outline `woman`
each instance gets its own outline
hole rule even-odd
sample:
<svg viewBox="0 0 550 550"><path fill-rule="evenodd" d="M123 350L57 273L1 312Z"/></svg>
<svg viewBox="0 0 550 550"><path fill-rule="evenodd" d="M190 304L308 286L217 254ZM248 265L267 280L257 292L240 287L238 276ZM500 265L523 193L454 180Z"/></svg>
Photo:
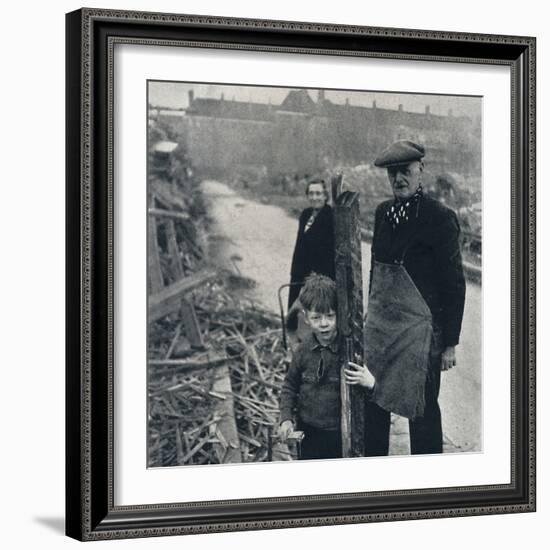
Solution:
<svg viewBox="0 0 550 550"><path fill-rule="evenodd" d="M314 179L309 181L306 187L306 193L310 206L303 210L299 218L299 227L291 267L291 285L289 293L287 324L288 330L297 330L297 317L298 307L297 299L306 277L313 272L335 279L334 250L334 229L332 208L328 204L328 191L325 181L321 179Z"/></svg>

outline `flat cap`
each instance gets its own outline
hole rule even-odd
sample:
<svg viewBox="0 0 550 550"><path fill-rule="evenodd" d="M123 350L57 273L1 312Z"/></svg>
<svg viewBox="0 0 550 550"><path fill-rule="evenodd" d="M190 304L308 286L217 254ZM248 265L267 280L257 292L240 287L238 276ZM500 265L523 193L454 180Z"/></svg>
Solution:
<svg viewBox="0 0 550 550"><path fill-rule="evenodd" d="M424 157L425 153L424 147L411 141L405 140L398 140L387 148L378 156L374 162L374 165L378 167L386 167L394 165L398 165L407 164L411 162L419 160Z"/></svg>

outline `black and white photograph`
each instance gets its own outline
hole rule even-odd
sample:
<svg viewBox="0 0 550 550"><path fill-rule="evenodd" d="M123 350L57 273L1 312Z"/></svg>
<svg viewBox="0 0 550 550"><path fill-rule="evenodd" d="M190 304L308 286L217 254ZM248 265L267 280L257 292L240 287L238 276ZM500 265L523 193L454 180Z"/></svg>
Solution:
<svg viewBox="0 0 550 550"><path fill-rule="evenodd" d="M483 453L482 384L482 263L482 166L483 98L478 96L409 93L404 90L346 90L151 80L147 81L147 275L147 442L147 468L370 457Z"/></svg>
<svg viewBox="0 0 550 550"><path fill-rule="evenodd" d="M75 550L87 542L93 550L221 550L339 550L343 546L383 550L535 550L543 546L550 522L550 481L544 456L550 457L550 405L543 389L549 384L550 263L550 165L544 161L550 137L550 28L544 2L498 3L469 0L447 5L435 0L380 2L320 2L227 0L44 2L6 3L2 41L4 154L2 316L2 547L8 550Z"/></svg>
<svg viewBox="0 0 550 550"><path fill-rule="evenodd" d="M407 22L393 6L383 6L388 18L341 19L342 10L321 22L279 18L276 8L270 17L205 15L81 8L67 14L66 66L66 534L80 541L205 534L205 540L225 532L297 529L275 546L301 546L294 536L309 527L365 527L360 539L381 547L391 540L455 546L501 540L485 524L533 533L519 515L537 509L536 442L536 39L526 26L500 35L492 11L481 25L468 16L473 27L439 29L425 9ZM463 530L469 516L480 516L478 531ZM30 148L29 140L17 140L17 147Z"/></svg>

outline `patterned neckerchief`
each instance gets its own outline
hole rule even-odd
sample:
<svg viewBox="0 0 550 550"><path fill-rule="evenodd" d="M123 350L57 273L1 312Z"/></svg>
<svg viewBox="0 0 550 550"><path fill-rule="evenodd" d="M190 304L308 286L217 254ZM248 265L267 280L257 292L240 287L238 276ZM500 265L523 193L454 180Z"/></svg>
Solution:
<svg viewBox="0 0 550 550"><path fill-rule="evenodd" d="M417 206L423 195L422 187L420 186L411 197L402 202L397 199L395 199L392 205L386 213L386 217L394 229L407 223L412 215L411 210L416 206ZM419 213L417 208L416 215Z"/></svg>

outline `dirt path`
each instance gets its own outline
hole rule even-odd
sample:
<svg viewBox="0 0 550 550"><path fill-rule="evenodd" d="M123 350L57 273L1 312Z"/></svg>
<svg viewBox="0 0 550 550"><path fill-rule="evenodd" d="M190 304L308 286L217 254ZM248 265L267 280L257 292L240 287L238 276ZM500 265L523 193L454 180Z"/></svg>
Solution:
<svg viewBox="0 0 550 550"><path fill-rule="evenodd" d="M257 281L253 296L275 312L279 311L277 291L280 286L289 282L291 256L297 234L298 222L279 207L263 204L241 197L225 184L214 181L205 181L202 188L211 201L211 214L216 224L218 234L225 239L224 254L228 262L234 262L243 275ZM445 451L478 451L482 449L481 435L481 287L474 284L467 284L466 308L460 345L457 349L458 366L447 373L443 373L440 397L445 438ZM396 416L393 422L390 454L409 454L408 425L405 419ZM370 244L362 243L364 296L367 296L366 288L370 266Z"/></svg>

